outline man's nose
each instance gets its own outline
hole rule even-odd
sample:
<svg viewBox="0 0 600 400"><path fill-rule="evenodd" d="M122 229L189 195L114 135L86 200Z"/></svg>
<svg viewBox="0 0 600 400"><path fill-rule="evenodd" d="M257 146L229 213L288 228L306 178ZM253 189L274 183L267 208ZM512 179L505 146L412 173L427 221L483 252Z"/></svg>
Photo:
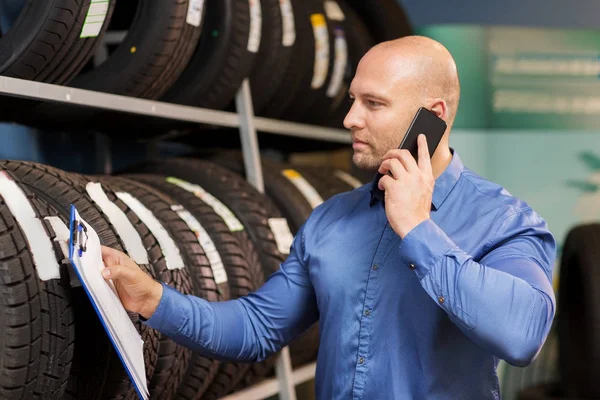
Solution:
<svg viewBox="0 0 600 400"><path fill-rule="evenodd" d="M355 129L360 129L364 128L364 119L361 115L358 104L358 101L354 101L351 107L344 120L343 124L345 128L350 130Z"/></svg>

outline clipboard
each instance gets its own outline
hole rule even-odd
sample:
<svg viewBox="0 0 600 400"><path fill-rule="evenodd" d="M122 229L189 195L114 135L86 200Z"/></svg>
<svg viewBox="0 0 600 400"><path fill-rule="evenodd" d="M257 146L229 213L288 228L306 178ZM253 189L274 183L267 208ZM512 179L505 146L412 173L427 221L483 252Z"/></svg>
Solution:
<svg viewBox="0 0 600 400"><path fill-rule="evenodd" d="M101 274L104 265L101 255L101 247L98 235L80 216L75 206L71 204L70 213L69 259L77 276L102 324L125 369L135 388L140 399L145 400L149 397L143 351L143 341L124 308L111 281L105 281Z"/></svg>

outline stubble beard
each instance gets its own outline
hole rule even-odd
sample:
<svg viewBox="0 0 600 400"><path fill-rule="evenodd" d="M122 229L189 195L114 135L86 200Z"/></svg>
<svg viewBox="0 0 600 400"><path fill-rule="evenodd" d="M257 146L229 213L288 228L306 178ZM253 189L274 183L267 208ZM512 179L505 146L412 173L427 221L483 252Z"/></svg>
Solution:
<svg viewBox="0 0 600 400"><path fill-rule="evenodd" d="M382 161L382 157L377 155L373 154L373 150L374 149L370 148L366 151L355 151L352 158L354 165L358 168L362 170L369 171L374 171L378 169Z"/></svg>

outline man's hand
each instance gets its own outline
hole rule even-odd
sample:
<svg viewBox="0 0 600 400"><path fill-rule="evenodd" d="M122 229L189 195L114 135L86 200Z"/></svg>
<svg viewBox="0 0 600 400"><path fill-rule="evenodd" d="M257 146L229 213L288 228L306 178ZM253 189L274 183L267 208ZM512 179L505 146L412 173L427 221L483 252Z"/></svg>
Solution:
<svg viewBox="0 0 600 400"><path fill-rule="evenodd" d="M116 288L121 301L123 305L128 311L135 312L148 319L153 315L161 299L163 289L161 284L155 280L145 272L132 260L128 256L121 252L104 246L102 246L102 257L106 268L102 271L103 277L107 280L112 280Z"/></svg>
<svg viewBox="0 0 600 400"><path fill-rule="evenodd" d="M425 136L421 134L418 138L418 164L408 150L391 150L385 156L378 171L384 175L379 181L378 187L385 192L385 207L388 220L396 233L403 239L415 226L430 218L431 203L435 181L433 175L429 152ZM393 177L386 174L391 171Z"/></svg>

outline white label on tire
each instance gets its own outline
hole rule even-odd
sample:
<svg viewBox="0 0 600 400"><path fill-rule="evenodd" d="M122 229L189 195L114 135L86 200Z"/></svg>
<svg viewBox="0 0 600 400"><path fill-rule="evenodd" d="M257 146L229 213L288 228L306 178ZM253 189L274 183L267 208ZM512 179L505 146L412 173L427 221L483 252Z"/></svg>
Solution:
<svg viewBox="0 0 600 400"><path fill-rule="evenodd" d="M347 67L348 59L347 43L345 37L344 29L337 28L335 31L335 60L332 75L329 86L326 93L327 97L333 98L337 96L342 87L344 75Z"/></svg>
<svg viewBox="0 0 600 400"><path fill-rule="evenodd" d="M224 204L201 187L198 185L190 183L175 177L168 177L166 181L190 192L210 206L224 221L232 232L240 231L244 230L244 226L242 224L235 216L231 210Z"/></svg>
<svg viewBox="0 0 600 400"><path fill-rule="evenodd" d="M325 11L328 18L328 19L336 21L343 21L345 20L345 16L342 10L336 1L331 0L327 0L324 4Z"/></svg>
<svg viewBox="0 0 600 400"><path fill-rule="evenodd" d="M197 219L181 205L172 205L171 208L185 222L192 232L194 232L209 261L213 274L216 285L227 282L228 279L225 268L219 253L213 241Z"/></svg>
<svg viewBox="0 0 600 400"><path fill-rule="evenodd" d="M125 192L117 192L116 196L124 202L140 219L148 228L156 239L160 247L162 252L165 257L167 268L171 270L180 269L184 268L185 266L178 247L167 231L161 223L149 209L144 206L141 202L130 194Z"/></svg>
<svg viewBox="0 0 600 400"><path fill-rule="evenodd" d="M334 172L334 176L345 182L351 186L355 188L359 188L359 187L363 186L363 183L353 176L349 174L344 171L339 170L335 170Z"/></svg>
<svg viewBox="0 0 600 400"><path fill-rule="evenodd" d="M296 186L296 187L306 199L313 209L320 205L323 201L322 197L318 193L314 187L297 171L293 169L286 169L282 170L282 174L292 183Z"/></svg>
<svg viewBox="0 0 600 400"><path fill-rule="evenodd" d="M146 249L139 234L126 215L119 207L109 200L100 183L95 183L91 182L86 185L86 190L91 199L94 201L106 216L115 229L124 246L127 253L136 264L149 264L148 254Z"/></svg>
<svg viewBox="0 0 600 400"><path fill-rule="evenodd" d="M186 19L186 23L193 26L198 27L200 26L202 18L202 14L204 5L204 0L189 0L188 9Z"/></svg>
<svg viewBox="0 0 600 400"><path fill-rule="evenodd" d="M247 49L253 53L257 53L260 47L262 26L262 16L260 0L249 0L250 14L250 26L249 39Z"/></svg>
<svg viewBox="0 0 600 400"><path fill-rule="evenodd" d="M100 33L102 29L104 23L109 9L109 0L91 0L91 3L85 18L80 35L80 38L86 38L97 37Z"/></svg>
<svg viewBox="0 0 600 400"><path fill-rule="evenodd" d="M290 0L280 0L280 6L282 17L282 24L283 32L282 45L285 47L289 47L294 45L296 39L296 35L294 15L293 8Z"/></svg>
<svg viewBox="0 0 600 400"><path fill-rule="evenodd" d="M268 223L273 234L278 247L279 252L282 254L290 254L290 248L294 239L293 235L290 230L287 220L284 218L269 218Z"/></svg>
<svg viewBox="0 0 600 400"><path fill-rule="evenodd" d="M329 35L324 14L313 14L311 17L315 42L315 57L313 77L311 84L311 89L318 89L322 87L326 80L328 72L330 52L329 43Z"/></svg>
<svg viewBox="0 0 600 400"><path fill-rule="evenodd" d="M6 205L20 227L28 244L37 273L39 279L43 281L54 279L60 279L60 269L52 243L44 227L42 222L36 215L26 195L10 176L4 172L0 172L0 195L4 200Z"/></svg>

